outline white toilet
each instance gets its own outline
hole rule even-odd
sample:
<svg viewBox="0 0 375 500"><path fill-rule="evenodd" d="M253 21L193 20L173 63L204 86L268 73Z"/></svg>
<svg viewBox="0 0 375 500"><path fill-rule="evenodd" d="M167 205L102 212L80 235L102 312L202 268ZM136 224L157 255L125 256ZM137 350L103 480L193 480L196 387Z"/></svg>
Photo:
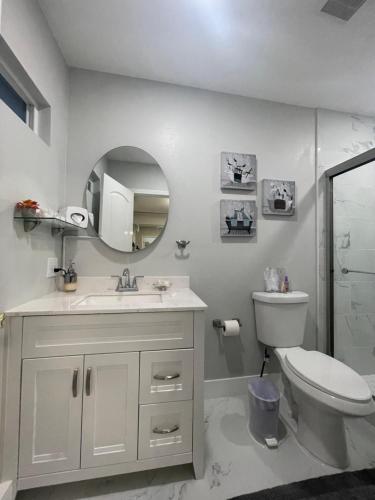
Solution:
<svg viewBox="0 0 375 500"><path fill-rule="evenodd" d="M348 467L348 459L343 417L363 417L375 412L375 406L370 389L364 379L356 372L341 362L318 351L307 351L300 347L303 341L309 296L303 292L278 293L254 292L252 297L255 305L256 328L258 340L267 346L273 347L278 358L283 372L290 385L286 384L286 395L291 408L296 407L297 438L301 445L323 462L339 468Z"/></svg>

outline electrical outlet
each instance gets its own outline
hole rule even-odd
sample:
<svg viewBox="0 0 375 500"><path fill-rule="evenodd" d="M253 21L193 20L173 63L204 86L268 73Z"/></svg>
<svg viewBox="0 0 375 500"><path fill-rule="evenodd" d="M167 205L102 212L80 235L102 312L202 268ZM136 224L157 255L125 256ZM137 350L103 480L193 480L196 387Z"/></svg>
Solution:
<svg viewBox="0 0 375 500"><path fill-rule="evenodd" d="M51 278L56 276L56 274L54 271L55 268L58 267L58 259L54 257L52 258L48 258L47 263L47 271L46 276L47 278Z"/></svg>

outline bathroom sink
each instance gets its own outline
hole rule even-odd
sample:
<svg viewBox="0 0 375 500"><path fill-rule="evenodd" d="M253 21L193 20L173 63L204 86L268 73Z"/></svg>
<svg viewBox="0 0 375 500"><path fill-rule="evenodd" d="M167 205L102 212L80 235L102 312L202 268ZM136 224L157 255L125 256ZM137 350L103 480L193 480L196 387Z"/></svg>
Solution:
<svg viewBox="0 0 375 500"><path fill-rule="evenodd" d="M76 302L74 305L79 307L84 306L102 306L106 307L127 306L142 306L148 304L162 303L162 296L160 293L140 294L141 293L133 294L126 294L125 292L120 294L90 294Z"/></svg>

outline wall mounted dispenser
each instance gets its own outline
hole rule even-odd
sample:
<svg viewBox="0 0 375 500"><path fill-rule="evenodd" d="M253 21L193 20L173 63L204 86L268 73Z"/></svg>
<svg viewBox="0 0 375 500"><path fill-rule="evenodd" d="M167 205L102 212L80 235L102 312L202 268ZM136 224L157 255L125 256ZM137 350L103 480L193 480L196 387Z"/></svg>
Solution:
<svg viewBox="0 0 375 500"><path fill-rule="evenodd" d="M84 229L88 227L88 212L85 208L72 206L69 206L59 210L59 215L63 217L66 221L76 225Z"/></svg>

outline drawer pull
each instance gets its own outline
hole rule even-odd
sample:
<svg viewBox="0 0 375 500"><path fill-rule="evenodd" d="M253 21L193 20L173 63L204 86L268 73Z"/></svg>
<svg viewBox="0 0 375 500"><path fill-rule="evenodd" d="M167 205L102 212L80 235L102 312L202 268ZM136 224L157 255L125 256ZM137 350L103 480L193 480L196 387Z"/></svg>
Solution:
<svg viewBox="0 0 375 500"><path fill-rule="evenodd" d="M73 370L72 388L72 394L74 398L76 398L78 394L78 377L79 369L77 368Z"/></svg>
<svg viewBox="0 0 375 500"><path fill-rule="evenodd" d="M180 426L176 424L169 428L160 427L156 427L153 429L153 433L158 434L169 434L179 430Z"/></svg>
<svg viewBox="0 0 375 500"><path fill-rule="evenodd" d="M160 374L156 374L152 377L157 380L163 380L161 381L167 380L171 380L176 379L180 377L180 375L179 373L176 373L172 374L165 374L167 375Z"/></svg>
<svg viewBox="0 0 375 500"><path fill-rule="evenodd" d="M91 392L91 376L92 370L91 368L87 368L86 377L86 381L85 386L86 396L90 396Z"/></svg>

